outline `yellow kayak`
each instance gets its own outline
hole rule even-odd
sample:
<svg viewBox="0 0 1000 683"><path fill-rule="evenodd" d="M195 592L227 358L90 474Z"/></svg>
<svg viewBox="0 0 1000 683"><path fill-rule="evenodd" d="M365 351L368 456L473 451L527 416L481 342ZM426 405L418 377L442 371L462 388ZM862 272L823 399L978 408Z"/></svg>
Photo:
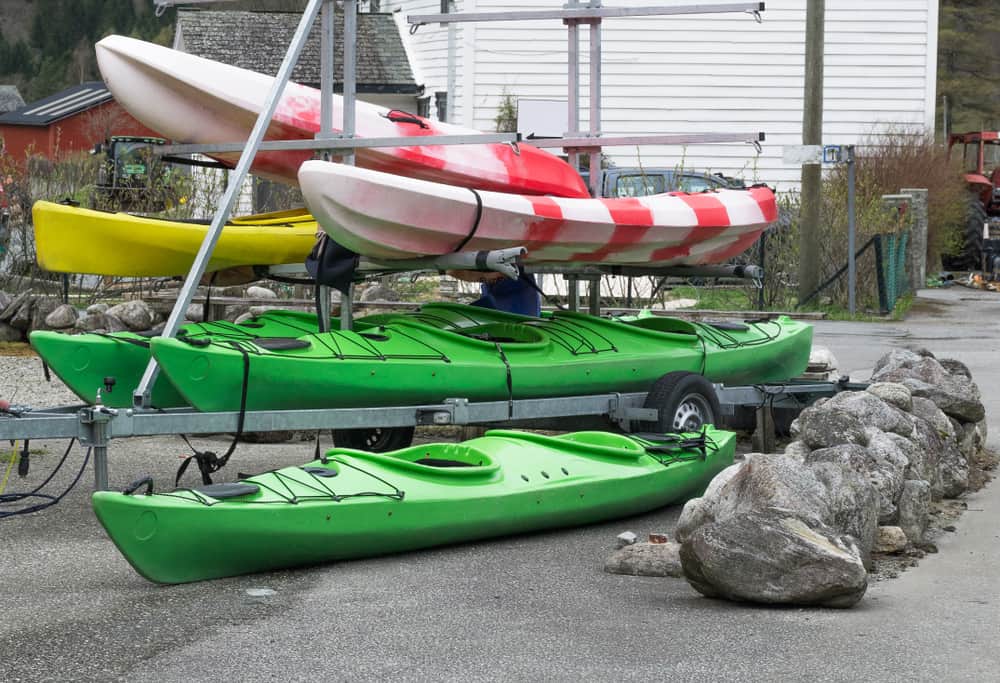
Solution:
<svg viewBox="0 0 1000 683"><path fill-rule="evenodd" d="M38 200L32 208L37 260L40 267L50 272L79 273L113 276L152 277L182 275L188 272L205 236L210 221L179 221L88 209ZM239 266L272 265L302 263L315 243L317 223L305 209L290 210L235 218L225 225L207 268L211 272Z"/></svg>

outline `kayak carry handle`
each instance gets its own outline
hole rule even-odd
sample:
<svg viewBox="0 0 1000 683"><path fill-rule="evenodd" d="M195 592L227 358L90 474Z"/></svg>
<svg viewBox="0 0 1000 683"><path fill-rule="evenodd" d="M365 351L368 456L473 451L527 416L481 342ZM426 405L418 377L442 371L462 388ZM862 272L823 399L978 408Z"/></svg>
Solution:
<svg viewBox="0 0 1000 683"><path fill-rule="evenodd" d="M153 477L148 475L135 481L121 492L125 495L134 495L137 490L143 486L147 488L142 495L150 495L153 493L154 485Z"/></svg>
<svg viewBox="0 0 1000 683"><path fill-rule="evenodd" d="M416 124L423 129L429 129L429 127L425 121L419 117L404 110L392 109L383 116L394 123L411 123Z"/></svg>

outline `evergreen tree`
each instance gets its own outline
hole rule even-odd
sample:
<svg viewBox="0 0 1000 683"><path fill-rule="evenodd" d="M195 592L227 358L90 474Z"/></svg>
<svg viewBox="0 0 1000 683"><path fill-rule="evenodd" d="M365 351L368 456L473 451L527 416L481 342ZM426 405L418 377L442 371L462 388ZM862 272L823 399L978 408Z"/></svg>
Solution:
<svg viewBox="0 0 1000 683"><path fill-rule="evenodd" d="M941 9L938 42L938 94L939 122L944 118L943 103L947 101L947 128L953 132L965 132L1000 127L1000 32L1000 6L993 0L941 0Z"/></svg>

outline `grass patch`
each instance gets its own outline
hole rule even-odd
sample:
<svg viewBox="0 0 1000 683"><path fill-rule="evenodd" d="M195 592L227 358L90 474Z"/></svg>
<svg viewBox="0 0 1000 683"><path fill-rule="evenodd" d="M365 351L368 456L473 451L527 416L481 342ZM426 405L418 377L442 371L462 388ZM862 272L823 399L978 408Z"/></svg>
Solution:
<svg viewBox="0 0 1000 683"><path fill-rule="evenodd" d="M693 299L697 301L697 308L713 310L747 310L749 306L745 290L741 287L698 287L685 285L671 288L671 299Z"/></svg>
<svg viewBox="0 0 1000 683"><path fill-rule="evenodd" d="M26 342L0 342L0 356L32 357L36 357L37 355L33 348Z"/></svg>

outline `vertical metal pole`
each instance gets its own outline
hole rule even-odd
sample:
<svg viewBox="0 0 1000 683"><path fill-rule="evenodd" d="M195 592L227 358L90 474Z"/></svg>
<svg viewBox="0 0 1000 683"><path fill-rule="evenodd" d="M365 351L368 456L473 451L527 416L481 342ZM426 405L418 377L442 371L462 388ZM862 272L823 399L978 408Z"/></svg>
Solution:
<svg viewBox="0 0 1000 683"><path fill-rule="evenodd" d="M762 232L758 243L759 249L758 265L762 272L766 273L765 266L767 231ZM762 281L758 290L757 305L757 310L763 311L765 307L765 291Z"/></svg>
<svg viewBox="0 0 1000 683"><path fill-rule="evenodd" d="M174 337L182 321L220 236L222 229L229 217L234 203L278 104L293 67L297 61L310 29L318 14L323 0L309 0L277 75L234 171L230 174L228 185L180 292L162 333L163 337ZM155 359L151 359L133 396L133 402L138 407L149 407L150 393L159 369Z"/></svg>
<svg viewBox="0 0 1000 683"><path fill-rule="evenodd" d="M601 278L599 277L590 280L589 287L588 312L592 315L599 315L600 311L600 292Z"/></svg>
<svg viewBox="0 0 1000 683"><path fill-rule="evenodd" d="M601 82L602 78L601 19L594 19L590 24L589 41L590 45L590 74L589 131L591 136L596 137L600 135L601 127ZM594 197L602 196L601 159L601 149L592 149L589 155L589 166L591 190ZM592 0L591 7L601 7L600 0Z"/></svg>
<svg viewBox="0 0 1000 683"><path fill-rule="evenodd" d="M579 278L575 275L566 275L567 285L567 306L568 310L575 312L579 310Z"/></svg>
<svg viewBox="0 0 1000 683"><path fill-rule="evenodd" d="M344 28L343 101L343 119L342 134L344 138L354 138L356 130L356 57L357 35L357 0L343 0ZM353 303L354 285L350 284L347 293L341 296L340 326L342 330L351 330L353 325ZM355 162L355 153L344 153L343 163L352 166Z"/></svg>
<svg viewBox="0 0 1000 683"><path fill-rule="evenodd" d="M447 98L446 113L446 121L450 123L454 122L455 114L456 87L457 69L457 36L458 26L454 23L448 23L447 51L447 75L446 94ZM442 8L444 10L451 11L452 2L444 2Z"/></svg>
<svg viewBox="0 0 1000 683"><path fill-rule="evenodd" d="M335 7L334 0L323 0L321 16L321 72L320 95L321 100L320 117L320 131L315 137L319 139L334 138L333 125L333 93L335 58ZM318 326L320 332L330 332L331 298L330 287L317 284L318 291L316 295ZM326 150L320 154L325 161L330 159L330 152Z"/></svg>
<svg viewBox="0 0 1000 683"><path fill-rule="evenodd" d="M575 20L566 20L568 31L568 46L567 50L568 62L568 97L567 101L568 109L568 136L577 136L579 132L579 95L580 91L579 66L579 22ZM569 149L568 156L568 162L574 169L578 169L578 152ZM566 8L574 8L578 6L577 0L571 0L566 4Z"/></svg>
<svg viewBox="0 0 1000 683"><path fill-rule="evenodd" d="M846 145L848 179L848 196L847 200L848 222L848 262L849 314L853 317L856 312L856 257L855 253L856 235L855 196L855 168L854 145Z"/></svg>
<svg viewBox="0 0 1000 683"><path fill-rule="evenodd" d="M334 28L334 0L323 0L321 16L320 93L321 100L320 115L320 131L316 138L329 138L333 136L332 117L332 101L334 74L334 49L335 45ZM329 152L323 152L324 158L329 159Z"/></svg>

